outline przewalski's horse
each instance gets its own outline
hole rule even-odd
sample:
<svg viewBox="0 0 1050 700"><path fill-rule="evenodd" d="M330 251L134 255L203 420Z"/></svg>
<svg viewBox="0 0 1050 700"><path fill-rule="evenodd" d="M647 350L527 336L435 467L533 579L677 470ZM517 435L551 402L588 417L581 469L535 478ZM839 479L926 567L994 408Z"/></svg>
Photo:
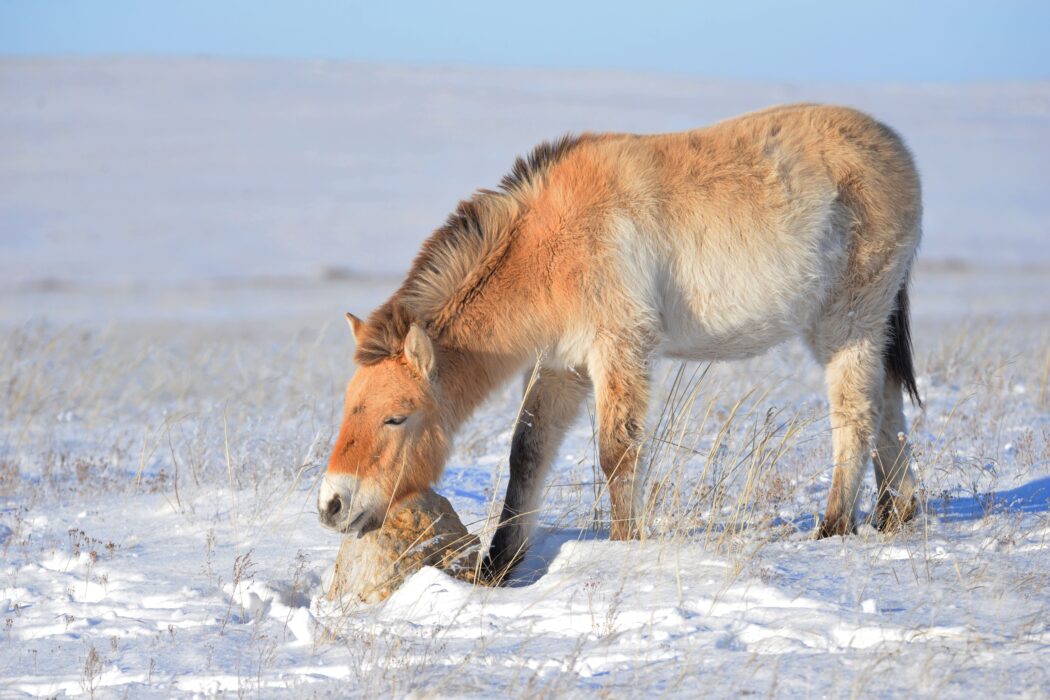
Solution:
<svg viewBox="0 0 1050 700"><path fill-rule="evenodd" d="M489 393L540 359L540 371L523 404L528 417L514 428L507 495L486 563L490 575L502 575L522 557L548 467L587 393L595 390L600 464L609 484L613 540L639 536L644 475L638 473L653 359L658 355L699 361L752 357L794 336L802 336L826 370L834 459L832 486L819 536L853 533L859 492L866 464L873 460L879 495L874 521L889 529L914 514L916 482L900 433L905 432L902 389L918 400L911 358L906 287L920 235L920 185L912 159L898 135L870 117L846 108L800 104L773 108L693 131L660 135L592 134L541 145L504 178L498 191L479 191L425 242L401 288L364 322L347 314L356 340L356 370L346 390L345 415L319 496L321 522L344 533L365 532L380 526L391 504L439 480L454 433Z"/></svg>

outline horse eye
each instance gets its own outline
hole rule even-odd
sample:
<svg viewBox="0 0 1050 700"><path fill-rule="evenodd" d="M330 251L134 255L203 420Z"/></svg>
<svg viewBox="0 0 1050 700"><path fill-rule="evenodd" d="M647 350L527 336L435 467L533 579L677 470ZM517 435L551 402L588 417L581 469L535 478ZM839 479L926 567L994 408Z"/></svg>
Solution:
<svg viewBox="0 0 1050 700"><path fill-rule="evenodd" d="M384 425L400 425L406 421L407 417L405 416L393 416L384 420Z"/></svg>

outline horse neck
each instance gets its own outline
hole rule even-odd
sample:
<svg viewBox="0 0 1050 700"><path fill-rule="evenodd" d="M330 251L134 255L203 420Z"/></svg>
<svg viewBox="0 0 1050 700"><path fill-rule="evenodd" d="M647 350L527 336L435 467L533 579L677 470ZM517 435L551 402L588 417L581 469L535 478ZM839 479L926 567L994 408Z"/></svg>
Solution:
<svg viewBox="0 0 1050 700"><path fill-rule="evenodd" d="M554 338L554 327L546 318L542 296L520 283L525 278L514 266L514 259L493 275L486 292L463 309L452 326L446 330L443 346L445 350L441 382L444 396L450 403L449 427L455 430L494 391L527 366L531 365Z"/></svg>
<svg viewBox="0 0 1050 700"><path fill-rule="evenodd" d="M447 431L451 436L488 396L521 370L526 361L525 357L487 352L457 349L443 351L443 360L439 365L440 400L445 418L444 422Z"/></svg>

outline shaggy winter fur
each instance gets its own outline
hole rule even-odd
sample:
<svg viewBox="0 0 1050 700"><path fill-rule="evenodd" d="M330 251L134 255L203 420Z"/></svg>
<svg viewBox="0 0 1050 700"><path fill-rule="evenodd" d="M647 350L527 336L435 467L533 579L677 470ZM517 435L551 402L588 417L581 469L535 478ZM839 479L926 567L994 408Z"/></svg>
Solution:
<svg viewBox="0 0 1050 700"><path fill-rule="evenodd" d="M347 532L381 521L385 508L439 479L452 434L490 392L540 357L542 371L524 401L529 420L517 424L510 457L511 481L486 565L498 577L517 561L524 551L545 474L569 424L592 387L596 397L600 465L609 482L613 538L637 537L644 475L638 473L652 359L658 355L699 360L745 359L800 334L826 369L835 465L821 536L852 533L863 470L873 456L879 492L878 525L891 528L913 514L915 481L903 441L902 389L916 396L907 325L907 278L920 237L921 193L915 167L903 143L891 130L857 111L838 107L798 105L772 108L697 130L666 135L590 135L541 146L528 161L519 160L499 191L482 191L465 202L425 244L401 288L365 322L349 316L356 337L358 369L347 388L346 415L332 457L320 509L328 525Z"/></svg>

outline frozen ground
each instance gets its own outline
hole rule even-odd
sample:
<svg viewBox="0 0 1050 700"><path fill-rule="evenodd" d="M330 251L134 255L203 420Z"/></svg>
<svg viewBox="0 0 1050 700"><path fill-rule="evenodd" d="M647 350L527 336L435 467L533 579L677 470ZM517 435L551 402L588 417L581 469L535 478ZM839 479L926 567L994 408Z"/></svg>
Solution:
<svg viewBox="0 0 1050 700"><path fill-rule="evenodd" d="M1049 85L893 87L757 85L621 74L419 69L317 64L186 61L4 61L0 70L0 696L75 694L168 697L175 694L528 696L543 695L885 695L1046 697L1050 688L1050 275ZM917 363L927 408L908 412L928 506L925 517L900 536L884 537L867 527L850 540L811 540L829 481L829 441L820 373L796 344L754 361L710 367L662 365L662 396L653 407L653 537L645 543L609 543L604 535L589 413L573 429L548 483L541 538L514 588L476 590L425 569L379 607L332 606L320 597L339 542L316 523L313 492L339 418L340 389L352 368L342 310L367 311L388 293L423 236L473 187L493 184L516 155L538 139L585 128L649 131L684 128L765 104L800 99L840 101L869 109L903 131L917 154L927 189L926 238L914 293ZM483 537L500 502L517 396L508 387L465 428L439 489Z"/></svg>

